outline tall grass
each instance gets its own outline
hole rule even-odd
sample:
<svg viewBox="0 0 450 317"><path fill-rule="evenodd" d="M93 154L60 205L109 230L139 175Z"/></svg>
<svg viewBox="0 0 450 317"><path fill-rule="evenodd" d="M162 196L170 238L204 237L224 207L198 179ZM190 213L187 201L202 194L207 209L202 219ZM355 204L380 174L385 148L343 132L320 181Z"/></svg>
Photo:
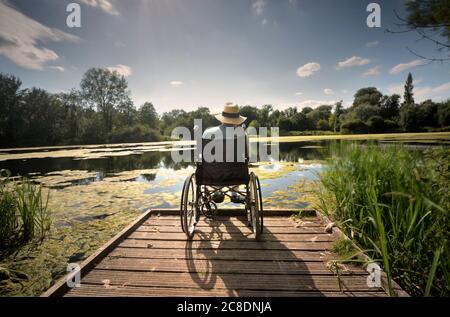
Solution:
<svg viewBox="0 0 450 317"><path fill-rule="evenodd" d="M438 149L428 150L423 153L397 145L382 147L371 144L364 146L353 143L341 143L332 147L327 169L321 176L322 188L318 193L321 203L319 208L331 218L338 222L345 233L358 243L370 256L381 264L388 277L389 283L392 277L409 293L416 296L450 296L450 252L449 248L450 222L449 212L450 206L450 149Z"/></svg>
<svg viewBox="0 0 450 317"><path fill-rule="evenodd" d="M29 241L35 238L42 239L50 229L52 220L48 210L48 202L49 196L42 193L42 187L32 184L28 179L24 178L19 182L10 180L9 171L1 170L0 173L0 250Z"/></svg>

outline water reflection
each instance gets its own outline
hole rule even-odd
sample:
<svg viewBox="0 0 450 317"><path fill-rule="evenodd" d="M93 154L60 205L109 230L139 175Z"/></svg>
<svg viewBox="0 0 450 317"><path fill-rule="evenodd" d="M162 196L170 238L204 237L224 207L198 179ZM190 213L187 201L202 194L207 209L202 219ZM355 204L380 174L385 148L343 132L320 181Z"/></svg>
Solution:
<svg viewBox="0 0 450 317"><path fill-rule="evenodd" d="M47 158L35 158L0 161L0 169L7 169L11 171L12 175L33 176L37 173L46 174L59 171L70 170L80 170L96 172L103 176L126 171L149 169L170 169L176 171L195 165L193 163L183 162L176 163L172 159L170 152L153 151L155 152L146 152L139 154L133 154L121 156L114 156L89 159L82 159L75 157ZM299 160L322 160L327 156L326 148L322 146L320 142L301 142L297 143L280 143L280 160L284 162L299 162ZM150 174L139 176L148 181L154 181L155 175ZM90 153L95 153L100 151L94 151ZM193 152L190 148L188 151Z"/></svg>

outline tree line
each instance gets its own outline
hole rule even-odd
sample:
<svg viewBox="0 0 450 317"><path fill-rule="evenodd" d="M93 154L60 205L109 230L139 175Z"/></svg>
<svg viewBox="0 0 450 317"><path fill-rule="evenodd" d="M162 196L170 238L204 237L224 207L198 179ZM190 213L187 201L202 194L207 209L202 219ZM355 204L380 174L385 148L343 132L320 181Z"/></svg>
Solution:
<svg viewBox="0 0 450 317"><path fill-rule="evenodd" d="M91 68L83 76L79 89L73 89L69 92L54 94L39 88L22 89L20 79L12 75L0 73L0 146L5 147L136 142L168 140L174 127L181 126L193 128L195 119L203 119L203 129L218 124L208 107L200 107L193 111L178 109L158 114L152 103L146 102L136 108L133 103L126 79L118 73L99 68ZM322 105L314 109L307 107L300 109L293 107L282 110L275 110L272 105L263 105L262 107L246 106L241 107L241 115L248 117L246 125L256 127L279 127L282 135L289 135L307 133L370 133L393 132L432 131L448 130L450 123L450 99L444 102L434 102L430 99L420 103L414 103L413 76L409 74L405 84L404 102L400 103L400 95L384 95L374 87L362 88L355 93L353 104L348 108L344 108L341 101L333 105Z"/></svg>

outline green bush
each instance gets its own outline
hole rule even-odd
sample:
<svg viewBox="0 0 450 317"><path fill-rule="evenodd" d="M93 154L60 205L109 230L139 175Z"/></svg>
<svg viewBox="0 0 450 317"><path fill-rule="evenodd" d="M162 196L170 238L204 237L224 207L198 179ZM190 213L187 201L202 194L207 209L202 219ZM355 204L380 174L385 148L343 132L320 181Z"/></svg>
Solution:
<svg viewBox="0 0 450 317"><path fill-rule="evenodd" d="M119 129L113 130L109 137L110 142L116 143L135 142L142 142L161 141L161 136L159 132L148 127L144 125L138 124L136 125L127 127L123 127Z"/></svg>
<svg viewBox="0 0 450 317"><path fill-rule="evenodd" d="M341 126L341 132L344 133L367 133L368 131L368 127L362 120L358 119L354 119L354 120L344 122Z"/></svg>
<svg viewBox="0 0 450 317"><path fill-rule="evenodd" d="M328 167L321 177L322 189L319 193L322 203L320 209L338 222L346 234L354 239L362 248L366 249L369 256L380 262L388 276L394 278L410 295L423 296L450 296L450 219L449 215L450 205L450 149L427 150L424 154L399 146L379 147L374 145L364 146L345 143L332 148Z"/></svg>

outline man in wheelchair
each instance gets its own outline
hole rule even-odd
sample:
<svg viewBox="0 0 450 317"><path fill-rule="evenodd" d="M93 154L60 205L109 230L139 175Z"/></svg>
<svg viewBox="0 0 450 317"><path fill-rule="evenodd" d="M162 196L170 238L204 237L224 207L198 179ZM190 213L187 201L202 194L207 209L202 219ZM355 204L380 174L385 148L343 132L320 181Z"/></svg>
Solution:
<svg viewBox="0 0 450 317"><path fill-rule="evenodd" d="M253 172L249 172L248 138L242 125L247 118L240 116L238 105L226 104L222 113L215 116L222 124L208 129L203 133L201 144L197 144L197 148L201 148L200 156L196 165L196 171L186 179L183 187L180 210L182 229L190 240L193 236L201 213L207 218L213 218L217 212L217 204L222 203L225 196L229 197L231 202L245 205L244 209L249 225L253 231L257 240L263 229L263 211L261 190L259 180Z"/></svg>
<svg viewBox="0 0 450 317"><path fill-rule="evenodd" d="M215 116L215 118L222 124L218 126L209 128L204 131L202 139L205 146L207 146L207 143L214 140L218 142L224 141L224 152L227 153L237 151L237 155L234 156L230 155L227 160L226 154L223 160L229 163L244 162L248 159L248 139L244 129L243 123L246 121L246 117L240 116L238 106L228 103L227 102L222 113ZM230 195L229 194L231 202L241 204L245 204L245 197L239 194L238 191L239 186L233 186ZM225 167L222 172L223 173L222 178L225 178L239 180L235 175L237 166L233 164L229 164L227 169L225 165ZM212 200L216 203L223 203L225 195L223 191L216 191L212 196ZM220 174L220 169L215 171ZM242 181L246 181L245 177Z"/></svg>

